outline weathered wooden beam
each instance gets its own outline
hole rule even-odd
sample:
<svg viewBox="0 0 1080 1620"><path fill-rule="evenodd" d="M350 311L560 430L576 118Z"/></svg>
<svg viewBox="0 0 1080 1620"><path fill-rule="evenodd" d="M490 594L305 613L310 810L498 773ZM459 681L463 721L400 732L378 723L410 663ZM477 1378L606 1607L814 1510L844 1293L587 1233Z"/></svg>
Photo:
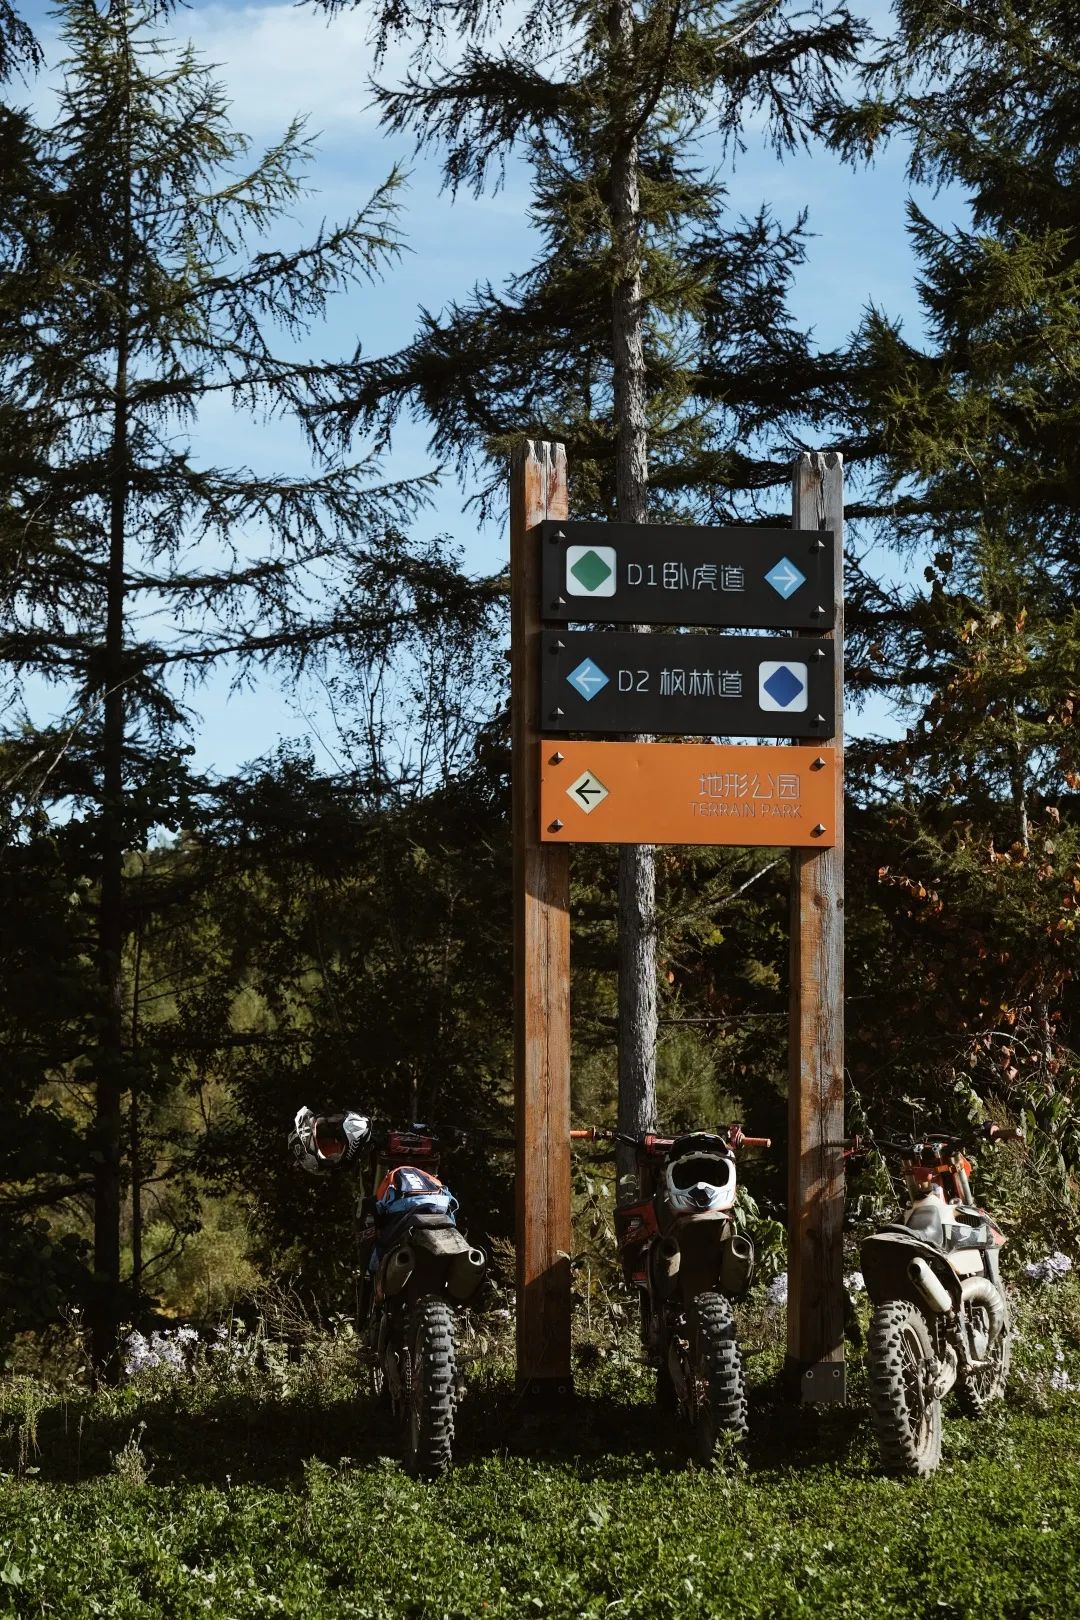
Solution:
<svg viewBox="0 0 1080 1620"><path fill-rule="evenodd" d="M512 452L510 475L512 654L513 825L517 1271L517 1375L519 1387L532 1396L569 1394L571 1386L570 1167L569 850L540 842L539 808L540 620L540 569L538 523L569 516L565 450L562 445L525 441Z"/></svg>
<svg viewBox="0 0 1080 1620"><path fill-rule="evenodd" d="M844 1166L841 1144L844 1121L844 805L843 782L843 467L839 454L803 453L793 465L792 527L832 531L837 552L835 572L834 743L837 750L835 836L830 847L818 851L792 850L791 900L789 1071L789 1227L788 1370L804 1401L815 1403L845 1399L843 1254Z"/></svg>

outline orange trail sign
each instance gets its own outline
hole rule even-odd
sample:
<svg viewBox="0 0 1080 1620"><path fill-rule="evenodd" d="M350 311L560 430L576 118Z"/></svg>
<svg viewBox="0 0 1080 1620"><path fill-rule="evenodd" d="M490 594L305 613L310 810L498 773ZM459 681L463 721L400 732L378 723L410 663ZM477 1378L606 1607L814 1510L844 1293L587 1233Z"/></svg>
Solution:
<svg viewBox="0 0 1080 1620"><path fill-rule="evenodd" d="M834 844L837 819L837 756L835 748L671 743L589 742L559 738L540 742L540 839L546 843L712 844L823 848Z"/></svg>

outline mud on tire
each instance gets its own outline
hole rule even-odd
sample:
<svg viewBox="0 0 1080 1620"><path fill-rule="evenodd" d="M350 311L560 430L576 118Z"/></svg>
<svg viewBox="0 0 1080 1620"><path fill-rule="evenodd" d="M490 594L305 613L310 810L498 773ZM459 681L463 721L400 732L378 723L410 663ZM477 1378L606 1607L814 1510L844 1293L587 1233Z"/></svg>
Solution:
<svg viewBox="0 0 1080 1620"><path fill-rule="evenodd" d="M909 1301L889 1301L875 1309L870 1326L867 1355L872 1418L883 1464L891 1472L920 1477L934 1472L940 1463L942 1432L941 1401L926 1398L926 1369L934 1354L930 1332L922 1313Z"/></svg>
<svg viewBox="0 0 1080 1620"><path fill-rule="evenodd" d="M723 1436L742 1437L747 1431L747 1400L742 1359L737 1341L732 1305L723 1295L709 1292L694 1296L687 1312L687 1326L690 1351L690 1373L697 1387L697 1409L693 1424L695 1453L699 1461L708 1465L716 1460Z"/></svg>
<svg viewBox="0 0 1080 1620"><path fill-rule="evenodd" d="M457 1376L453 1310L445 1300L425 1297L414 1306L409 1318L408 1335L411 1369L411 1387L407 1413L407 1466L412 1473L423 1479L439 1478L449 1468L452 1456Z"/></svg>

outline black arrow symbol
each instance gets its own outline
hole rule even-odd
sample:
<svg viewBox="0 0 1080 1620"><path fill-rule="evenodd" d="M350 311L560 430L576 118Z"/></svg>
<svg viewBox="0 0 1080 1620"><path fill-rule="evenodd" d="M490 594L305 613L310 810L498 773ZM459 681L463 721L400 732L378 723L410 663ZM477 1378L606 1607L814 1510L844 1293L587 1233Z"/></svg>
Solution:
<svg viewBox="0 0 1080 1620"><path fill-rule="evenodd" d="M585 805L588 806L590 795L600 796L603 792L602 786L596 784L582 783L577 787L575 791Z"/></svg>

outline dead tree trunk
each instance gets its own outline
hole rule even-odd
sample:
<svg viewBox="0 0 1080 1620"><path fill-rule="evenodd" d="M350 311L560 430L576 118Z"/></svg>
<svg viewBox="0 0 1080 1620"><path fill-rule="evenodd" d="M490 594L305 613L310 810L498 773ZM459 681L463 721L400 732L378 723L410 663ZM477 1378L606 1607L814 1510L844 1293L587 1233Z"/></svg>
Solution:
<svg viewBox="0 0 1080 1620"><path fill-rule="evenodd" d="M620 115L624 126L615 141L610 176L610 214L615 267L612 307L612 330L616 440L616 517L621 522L643 523L646 519L648 460L641 262L642 258L637 115L629 97ZM618 884L619 998L618 1127L636 1135L656 1127L655 1069L657 1040L655 858L652 846L627 846L620 849ZM632 82L632 10L628 0L615 0L609 13L613 66L627 83ZM634 1170L633 1151L620 1149L618 1168L620 1178Z"/></svg>
<svg viewBox="0 0 1080 1620"><path fill-rule="evenodd" d="M143 1266L142 1249L143 1227L142 1192L142 1160L140 1098L136 1067L140 1035L140 1004L145 918L145 914L140 911L136 935L131 1020L131 1052L132 1066L129 1101L129 1158L131 1217L131 1288L135 1310L139 1311Z"/></svg>
<svg viewBox="0 0 1080 1620"><path fill-rule="evenodd" d="M126 473L126 388L127 346L122 337L118 355L106 610L100 821L101 876L98 937L98 970L102 1007L101 1035L97 1052L95 1102L94 1288L90 1325L92 1358L97 1372L110 1380L115 1373L119 1319L120 1263L122 1099L124 1083L124 1022L122 960L124 939L123 882L123 761L125 722L123 630L124 626L124 525Z"/></svg>
<svg viewBox="0 0 1080 1620"><path fill-rule="evenodd" d="M124 635L126 614L125 533L129 467L129 323L132 233L130 133L125 127L122 141L123 189L118 268L115 290L116 359L108 491L108 556L106 572L104 653L101 675L103 711L101 765L100 832L101 874L98 937L98 972L101 1000L101 1031L96 1060L94 1141L95 1157L94 1238L94 1283L89 1320L92 1361L97 1374L111 1382L118 1374L118 1340L121 1310L120 1238L122 1198L122 1102L124 1083L123 949L125 936L123 869L124 855L124 755L126 720Z"/></svg>

